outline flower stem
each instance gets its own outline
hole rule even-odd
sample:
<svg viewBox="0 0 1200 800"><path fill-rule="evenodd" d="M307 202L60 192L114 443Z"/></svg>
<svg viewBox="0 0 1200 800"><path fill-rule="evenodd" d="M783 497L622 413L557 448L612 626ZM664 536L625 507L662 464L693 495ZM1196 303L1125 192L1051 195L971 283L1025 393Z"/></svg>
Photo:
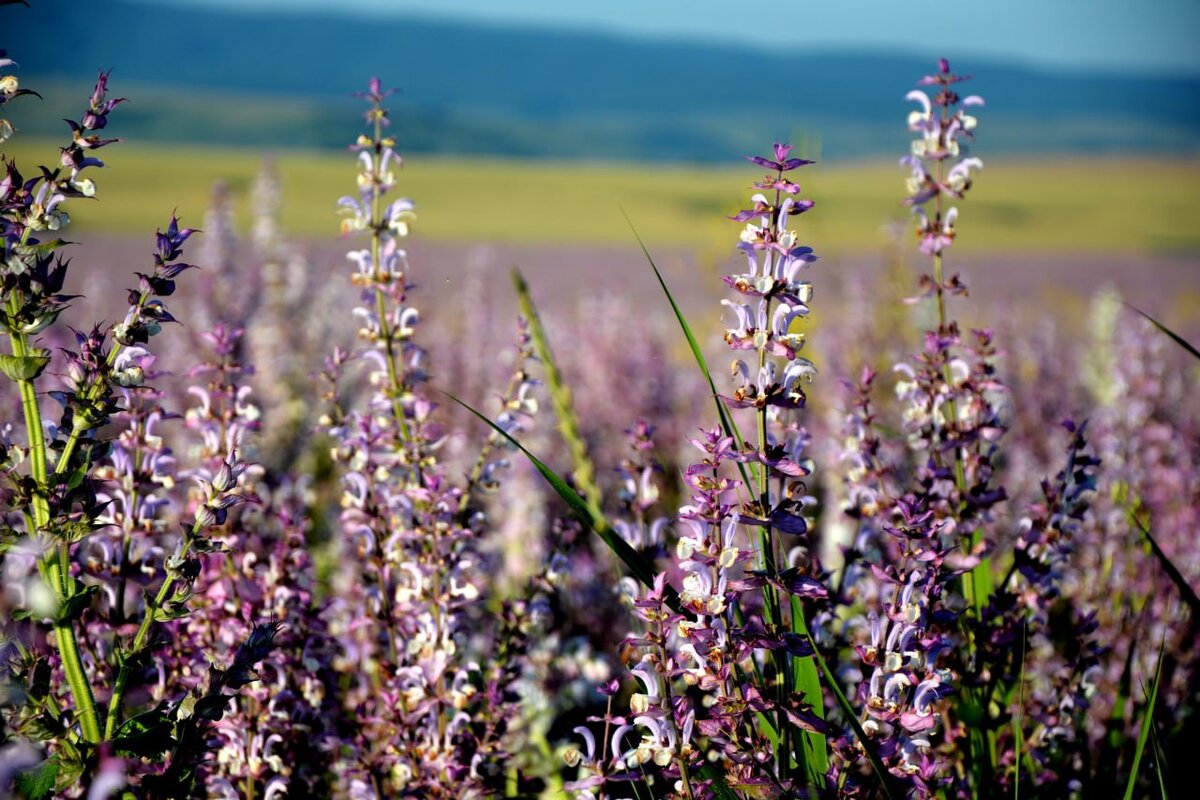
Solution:
<svg viewBox="0 0 1200 800"><path fill-rule="evenodd" d="M993 583L990 560L985 558L960 579L969 614L980 620ZM994 760L994 733L973 727L968 734L977 791L989 784ZM934 277L938 310L938 335L943 335L947 325L942 254L940 250L933 254ZM965 506L967 487L963 449L958 443L954 448L954 477L959 496L958 508L954 509L955 517L960 516ZM949 360L942 364L943 379L950 393L947 403L949 416L948 427L952 426L956 433L959 423L957 404L953 396L952 376ZM968 702L979 707L986 715L992 692L967 687L965 693ZM968 554L973 553L980 539L980 529L966 531L962 539L963 549ZM938 191L935 225L940 231L943 224L943 193ZM940 187L944 179L944 160L937 161L937 180ZM946 124L946 110L942 107L943 131ZM967 639L973 639L969 625L966 629ZM971 651L976 650L972 640Z"/></svg>
<svg viewBox="0 0 1200 800"><path fill-rule="evenodd" d="M387 311L383 289L377 284L375 290L376 312L379 322L380 336L384 342L386 367L388 375L388 387L393 413L404 442L412 441L402 405L403 375L398 362L393 332L387 320ZM371 219L371 246L372 266L375 272L374 278L378 280L383 277L380 261L382 253L381 231L384 225L381 215L382 196L383 140L383 111L377 104L374 116L374 151L371 156L375 180L372 184ZM400 281L402 290L406 276L402 273L394 278Z"/></svg>
<svg viewBox="0 0 1200 800"><path fill-rule="evenodd" d="M35 488L32 502L34 529L30 533L40 541L50 523L50 505L44 493L49 489L48 461L36 389L33 380L17 380L27 432L30 454L30 466ZM53 625L56 645L60 651L63 667L75 704L78 718L84 738L91 743L100 742L100 730L94 697L83 667L74 628L70 620L56 619ZM56 595L60 606L70 598L72 590L68 544L60 539L54 552L40 559L39 570ZM10 328L9 335L13 355L19 358L27 357L30 350L26 335ZM14 292L7 301L11 319L20 308Z"/></svg>
<svg viewBox="0 0 1200 800"><path fill-rule="evenodd" d="M157 610L161 607L174 583L176 577L169 572L165 576L152 604L148 607L134 639L131 649L122 659L109 704L104 736L105 740L109 740L114 736L119 718L121 703L128 679L130 656L136 655L144 646ZM191 548L192 542L200 527L197 521L192 527L190 534L184 539L179 558L185 558Z"/></svg>

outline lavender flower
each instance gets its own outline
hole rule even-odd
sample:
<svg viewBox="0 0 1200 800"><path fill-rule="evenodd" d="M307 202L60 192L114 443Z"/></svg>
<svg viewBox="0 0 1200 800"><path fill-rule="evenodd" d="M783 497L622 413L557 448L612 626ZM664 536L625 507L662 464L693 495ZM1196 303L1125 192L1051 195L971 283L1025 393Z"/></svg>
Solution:
<svg viewBox="0 0 1200 800"><path fill-rule="evenodd" d="M971 171L983 168L983 162L977 158L966 157L964 140L971 140L978 121L965 110L983 104L983 99L976 95L961 97L953 86L971 77L951 74L948 60L940 59L937 74L924 77L919 84L939 87L932 99L925 91L913 90L905 98L916 103L921 107L909 114L908 128L920 136L912 142L912 153L901 160L901 164L910 168L908 204L913 206L919 221L917 230L921 252L930 255L939 254L953 243L958 213L957 207L943 208L943 198L961 199L972 185ZM923 206L932 200L936 200L934 217L930 219Z"/></svg>
<svg viewBox="0 0 1200 800"><path fill-rule="evenodd" d="M489 672L468 658L468 623L481 596L482 557L471 526L483 523L483 516L469 513L470 501L449 479L435 452L443 433L433 414L435 407L419 390L426 378L424 352L413 339L421 315L408 303L408 265L398 240L408 233L412 204L405 199L383 204L400 162L384 132L389 119L381 104L387 93L373 80L365 96L372 133L361 137L353 148L359 153L359 195L338 201L347 214L342 230L369 234L369 247L348 254L356 269L351 280L362 289L363 305L356 309L371 391L363 409L334 408L327 416L343 470L341 571L328 617L331 631L341 646L333 667L344 674L341 698L348 726L342 735L346 754L336 766L343 792L357 796L444 796L455 785L454 796L481 796L504 777L503 711L512 671ZM520 366L505 399L511 421L528 405L529 382ZM497 473L487 454L479 458L472 486ZM334 380L346 359L336 352L327 371Z"/></svg>
<svg viewBox="0 0 1200 800"><path fill-rule="evenodd" d="M761 720L770 718L773 731L828 732L818 697L805 697L782 686L793 662L813 655L812 643L798 632L803 599L821 599L827 594L817 559L805 554L802 565L781 571L777 534L800 538L807 532L803 479L813 468L803 454L807 436L784 416L806 404L801 384L816 373L812 363L798 355L805 338L792 330L794 320L806 316L813 291L800 272L816 259L788 228L788 219L812 207L812 202L796 199L801 188L784 174L810 162L789 157L790 146L776 144L773 159L757 157L750 160L775 171L754 186L764 192L752 197L753 207L734 216L735 221L747 223L740 237L749 270L724 280L741 295L738 301L723 301L737 319L724 338L732 349L757 353L756 372L740 360L733 362L734 393L721 399L731 409L754 409L759 445L742 448L720 429L707 430L692 441L703 456L685 471L692 502L680 508L681 528L672 569L659 574L652 589L635 597L634 608L643 628L627 640L640 656L630 671L642 686L630 699L631 719L613 719L610 761L597 758L587 730L588 756L571 757L593 774L573 785L589 793L601 792L610 781L634 780L651 770L663 780L669 797L715 797L713 778L701 775L705 750L712 751L717 772L727 783L782 795L797 788L790 751L772 745ZM730 471L735 465L743 475L748 465L758 476L756 492ZM773 685L751 679L753 673L780 676ZM668 578L679 581L678 593L668 586ZM747 488L754 493L731 502ZM780 596L796 599L784 606Z"/></svg>

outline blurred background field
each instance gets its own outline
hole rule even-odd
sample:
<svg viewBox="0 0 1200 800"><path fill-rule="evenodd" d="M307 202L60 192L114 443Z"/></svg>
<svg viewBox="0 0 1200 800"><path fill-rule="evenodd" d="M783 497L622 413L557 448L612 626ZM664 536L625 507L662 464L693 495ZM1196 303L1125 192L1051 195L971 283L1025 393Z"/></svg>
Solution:
<svg viewBox="0 0 1200 800"><path fill-rule="evenodd" d="M567 245L634 244L623 209L647 242L706 251L726 248L732 228L724 218L739 210L757 170L750 165L655 165L417 154L408 158L400 179L403 192L418 204L420 237L439 242ZM963 220L971 222L957 252L1189 253L1200 249L1200 159L1119 156L1047 159L989 158ZM166 210L175 206L186 219L199 220L210 205L214 181L227 183L243 226L248 225L251 180L262 167L263 154L251 148L168 146L134 140L104 151L108 167L97 202L80 208L73 219L79 230L137 234L153 230ZM908 212L900 201L905 174L895 163L872 161L812 165L804 174L804 187L820 209L802 220L808 238L825 252L856 253L880 249L890 243L889 223L908 227ZM284 151L275 158L284 190L284 228L290 235L326 238L337 234L335 199L354 190L346 175L352 156L329 151ZM16 140L7 150L24 164L52 159L58 145L53 139ZM405 119L395 121L401 149Z"/></svg>
<svg viewBox="0 0 1200 800"><path fill-rule="evenodd" d="M188 408L200 333L220 324L244 329L253 399L262 409L261 459L270 471L313 482L313 542L334 542L335 483L318 417L328 411L319 373L333 349L363 347L350 252L365 240L339 236L338 197L355 194L356 157L346 149L362 128L360 93L373 75L399 91L386 100L404 166L395 189L418 207L404 272L419 319L414 370L489 414L514 370L515 267L527 278L581 419L581 433L609 502L625 502L620 466L628 456L624 432L640 418L655 424L667 514L683 503L691 435L713 422L711 397L638 240L642 238L706 351L718 391L729 390L724 275L743 267L733 214L745 207L762 170L743 159L783 140L817 163L792 173L817 205L791 226L816 253L812 316L790 323L818 370L803 419L813 433L820 530L831 542L851 531L840 513L849 385L874 367L884 416L899 420L895 364L910 359L937 320L932 303L908 304L931 260L918 254L900 159L910 146L905 95L942 55L975 78L963 90L987 98L971 153L985 161L961 210L945 270L963 275L971 297L950 299L950 314L965 326L994 328L997 368L1007 386L1004 472L1016 499L995 518L1008 527L1039 492L1037 480L1060 469L1059 422L1092 417L1114 478L1102 486L1098 526L1083 555L1107 563L1083 576L1070 601L1111 612L1100 639L1114 647L1108 684L1148 682L1161 631L1173 630L1184 669L1164 705L1189 724L1195 621L1185 630L1127 522L1122 492L1145 496L1163 543L1193 586L1200 571L1195 539L1198 487L1197 363L1120 301L1145 310L1194 342L1200 340L1200 57L1191 40L1200 22L1195 0L1161 0L1157 15L1102 0L1085 21L1074 3L1034 0L973 4L936 21L890 0L799 6L760 18L704 0L537 2L366 0L31 0L32 8L3 8L0 43L18 63L21 86L41 93L3 107L18 132L0 148L28 176L57 158L100 70L112 68L110 91L130 101L114 110L104 133L124 140L101 151L95 200L70 199L68 294L82 294L60 320L79 329L123 318L135 272L152 266L154 231L176 213L204 233L191 240L171 311L180 321L154 342L173 409ZM489 561L505 591L520 585L564 540L584 555L571 611L585 666L617 667L625 644L604 567L528 465L515 458L512 482L490 502L497 525ZM468 414L438 399L447 434L441 456L456 476L470 468L481 427ZM544 400L522 440L561 473L574 468ZM559 747L588 706L594 675L545 692L566 710L547 737ZM1096 721L1131 731L1136 720L1099 704ZM346 566L323 548L322 582ZM1124 767L1097 748L1102 773ZM59 358L70 337L45 343Z"/></svg>
<svg viewBox="0 0 1200 800"><path fill-rule="evenodd" d="M1109 6L1107 18L1079 26L1063 4L1032 5L1019 25L1000 6L983 5L957 23L917 38L897 27L904 14L886 3L870 2L856 12L831 6L806 9L803 27L761 26L712 4L661 3L638 11L624 3L559 7L521 1L503 11L469 0L438 4L360 0L340 8L299 0L116 0L103 4L65 0L11 10L5 39L18 43L21 85L41 92L4 108L18 131L2 148L26 170L53 158L98 68L112 69L112 89L131 100L114 114L109 132L125 141L107 149L96 202L74 203L71 235L99 285L122 281L170 209L203 228L218 185L228 201L230 232L246 240L252 227L254 175L272 163L282 190L279 226L322 280L334 281L346 269L334 203L354 190L349 144L360 123L353 96L373 74L398 90L389 100L398 150L407 157L398 189L417 203L412 272L422 282L438 281L443 300L429 314L452 316L468 281L481 281L496 315L515 311L507 270L521 266L548 303L571 320L574 306L603 293L621 297L632 313L658 313L658 292L629 224L651 248L690 313L709 315L720 289L716 276L735 256L737 226L726 219L743 205L758 170L741 158L785 139L818 163L800 173L805 192L818 206L800 221L801 238L823 256L817 289L836 303L857 303L866 291L897 301L912 291L918 268L899 159L907 149L905 93L942 53L976 76L964 90L985 95L980 139L971 149L986 162L961 216L952 269L963 271L977 301L970 306L978 324L1014 317L1081 328L1090 298L1104 285L1189 332L1200 322L1200 63L1178 34L1197 13L1172 1L1154 18ZM1068 21L1072 35L1053 36Z"/></svg>

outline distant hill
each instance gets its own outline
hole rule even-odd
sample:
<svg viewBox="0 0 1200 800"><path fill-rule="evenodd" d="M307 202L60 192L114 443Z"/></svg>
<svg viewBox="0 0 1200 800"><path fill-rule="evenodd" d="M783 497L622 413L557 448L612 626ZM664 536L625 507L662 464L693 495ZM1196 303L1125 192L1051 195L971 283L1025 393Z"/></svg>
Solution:
<svg viewBox="0 0 1200 800"><path fill-rule="evenodd" d="M481 25L414 17L371 20L326 12L285 14L143 4L122 0L33 0L33 8L0 8L0 44L20 63L23 85L40 90L48 101L13 104L12 121L32 133L55 131L78 104L97 68L112 68L114 90L135 100L121 116L121 132L133 138L251 145L341 147L358 129L350 95L374 74L401 90L392 103L398 137L407 151L678 161L728 160L741 153L762 150L772 139L789 138L826 158L895 156L906 148L904 95L932 65L933 57L864 52L762 51L713 44L652 41L574 31ZM960 65L979 76L970 89L987 97L980 145L989 153L1031 154L1121 152L1192 154L1200 152L1200 79L1185 76L1127 77L1116 74L1070 73L983 60Z"/></svg>

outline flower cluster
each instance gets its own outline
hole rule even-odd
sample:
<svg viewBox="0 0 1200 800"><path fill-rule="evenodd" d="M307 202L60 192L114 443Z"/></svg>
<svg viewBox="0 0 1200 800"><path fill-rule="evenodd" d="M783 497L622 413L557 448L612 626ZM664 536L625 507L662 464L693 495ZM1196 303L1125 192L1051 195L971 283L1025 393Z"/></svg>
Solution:
<svg viewBox="0 0 1200 800"><path fill-rule="evenodd" d="M479 457L466 489L453 484L436 454L444 432L433 415L436 406L419 390L425 380L424 351L412 340L420 315L408 301L407 261L398 241L408 232L412 206L406 199L383 204L400 162L385 131L388 121L382 102L389 93L373 80L367 92L369 134L358 139L360 195L339 201L350 213L342 229L369 234L369 247L348 254L356 269L351 280L362 289L359 336L366 346L359 358L368 365L370 393L360 410L334 405L326 417L336 443L334 455L343 466L341 558L347 567L337 576L328 619L339 649L333 665L338 672L346 729L340 732L346 753L337 765L343 790L355 796L482 796L505 777L502 741L507 726L502 711L516 669L486 670L468 657L473 648L489 649L470 634L481 593L482 557L475 530L485 518L471 509L470 491L494 483L501 463L490 458L494 439ZM504 399L503 426L511 430L535 407L522 357ZM346 359L335 352L326 371L335 379ZM519 647L510 624L502 637L509 649Z"/></svg>
<svg viewBox="0 0 1200 800"><path fill-rule="evenodd" d="M654 458L654 428L640 418L626 433L632 454L618 465L618 472L622 480L620 498L625 512L620 519L614 520L614 529L632 546L653 555L666 548L665 536L669 521L666 517L649 518L648 513L659 501L660 491L656 481L656 474L662 472L662 467Z"/></svg>
<svg viewBox="0 0 1200 800"><path fill-rule="evenodd" d="M23 181L14 162L6 162L0 212L4 241L2 320L12 354L3 356L3 371L17 386L25 419L26 446L6 446L5 514L25 529L3 528L4 573L20 579L21 593L4 593L14 612L4 622L4 736L17 735L45 746L35 780L48 791L75 792L80 778L95 769L92 786L176 796L194 791L198 765L208 756L208 725L221 719L231 695L256 679L256 668L273 648L277 628L271 624L251 628L218 667L204 662L182 672L167 669L161 634L191 612L195 581L204 570L203 557L225 547L212 534L250 496L242 481L247 465L234 447L223 453L219 466L197 475L198 495L189 520L180 517L185 504L171 494L178 485L175 458L158 430L166 419L161 392L145 383L162 377L146 344L172 317L162 302L175 291L175 278L190 266L179 260L192 232L173 219L156 237L153 268L129 294L130 311L117 324L74 333L74 347L63 348L60 389L48 391L39 381L53 357L34 337L48 337L70 298L62 293L68 262L57 253L64 241L40 242L40 231L58 231L70 221L62 206L69 197L94 196L95 185L82 171L103 165L89 153L116 140L99 138L109 114L122 100L107 98L107 74L101 73L82 119L68 122L73 135L54 168L42 167L38 177ZM43 421L39 403L46 394L64 407L58 425Z"/></svg>
<svg viewBox="0 0 1200 800"><path fill-rule="evenodd" d="M692 440L703 456L684 473L692 502L680 508L675 564L634 600L634 611L643 628L626 640L640 655L630 672L642 684L630 701L631 719L612 718L611 754L597 756L592 732L582 728L589 752L571 757L588 772L574 787L591 792L603 791L609 781L632 780L652 769L660 775L669 797L715 797L720 784L756 787L756 791L786 793L803 784L791 748L780 741L781 735L827 733L822 698L794 690L790 678L814 652L805 634L803 600L820 600L827 595L818 559L801 548L795 555L797 565L783 571L777 533L804 543L808 499L801 479L813 469L804 454L807 435L785 416L806 403L801 383L816 373L812 363L798 355L805 341L792 324L807 314L812 290L800 273L816 259L788 227L789 219L813 207L786 173L811 162L790 156L790 146L777 144L772 158L754 157L749 160L773 171L755 185L752 207L732 217L746 224L738 246L747 260L748 271L724 279L740 298L722 302L735 313L736 325L726 331L725 340L734 351L755 353L756 369L737 359L732 369L737 388L719 401L729 410L753 409L758 430L758 445L742 444L734 433L715 428Z"/></svg>
<svg viewBox="0 0 1200 800"><path fill-rule="evenodd" d="M912 143L911 153L900 161L910 169L907 204L914 206L918 219L917 231L921 252L931 255L940 253L953 243L958 213L957 207L943 208L944 198L961 199L972 185L971 171L982 169L981 159L966 156L965 140L972 139L977 122L966 110L983 104L983 99L976 95L961 97L954 86L971 77L952 74L947 59L940 59L937 74L922 78L919 85L939 87L932 98L923 90L912 90L905 98L918 104L921 108L910 113L908 120L909 130L919 135ZM922 207L935 200L935 211L932 220Z"/></svg>
<svg viewBox="0 0 1200 800"><path fill-rule="evenodd" d="M859 661L843 671L857 683L864 735L891 776L913 796L928 797L940 792L979 793L996 780L1010 787L1029 763L1039 768L1029 779L1038 787L1066 786L1069 767L1057 721L1082 714L1097 655L1092 617L1081 609L1069 623L1070 642L1049 635L1050 619L1072 551L1071 541L1082 532L1099 462L1086 451L1085 426L1066 425L1072 436L1066 469L1042 485L1044 498L1018 531L1007 530L1000 509L1009 497L999 478L1001 438L1010 426L1005 411L1010 396L999 375L992 331L976 330L966 342L946 310L943 293L962 285L941 280L942 247L924 248L934 259L934 279L924 279L936 289L938 328L927 332L921 352L897 367L896 392L907 455L886 449L869 395L875 376L867 369L847 419L847 513L857 524L838 599L857 611L844 625ZM974 127L968 117L943 113L938 119L917 112L909 122L929 134L912 155L942 160L958 153L955 138ZM863 758L866 745L847 736L838 743L834 772L843 791L860 791L873 777ZM959 80L942 61L938 74L923 81L943 86L934 104L943 110L958 101L950 86ZM1032 736L1022 744L1005 729L1007 714L1037 721ZM1025 667L1048 677L1024 696ZM918 203L963 188L938 184L931 195L911 198ZM996 585L997 566L1008 570Z"/></svg>

